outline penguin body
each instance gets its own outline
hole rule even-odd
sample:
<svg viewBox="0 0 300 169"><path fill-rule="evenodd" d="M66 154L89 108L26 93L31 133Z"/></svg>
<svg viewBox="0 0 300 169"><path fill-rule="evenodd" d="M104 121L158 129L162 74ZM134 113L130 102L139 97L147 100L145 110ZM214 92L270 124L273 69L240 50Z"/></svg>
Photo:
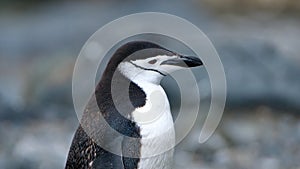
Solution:
<svg viewBox="0 0 300 169"><path fill-rule="evenodd" d="M186 67L200 66L202 63L198 58L181 56L157 45L153 43L147 42L136 41L125 44L116 51L110 60L95 91L95 96L96 100L92 99L88 103L72 142L66 164L66 169L82 168L87 169L172 169L173 149L175 142L175 133L168 99L163 89L160 85L161 79L169 73L176 70ZM109 131L110 127L122 134L124 137ZM98 145L105 145L111 150L112 148L117 155Z"/></svg>

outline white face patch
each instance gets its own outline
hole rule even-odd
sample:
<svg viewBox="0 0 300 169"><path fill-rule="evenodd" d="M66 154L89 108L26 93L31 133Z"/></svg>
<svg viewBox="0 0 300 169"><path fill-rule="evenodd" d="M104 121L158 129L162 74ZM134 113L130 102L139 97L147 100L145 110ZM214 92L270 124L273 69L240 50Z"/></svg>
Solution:
<svg viewBox="0 0 300 169"><path fill-rule="evenodd" d="M160 64L163 62L171 59L175 59L179 57L180 56L175 55L171 56L163 55L157 55L159 56L152 57L145 59L136 60L132 61L131 62L139 66L147 69L151 69L156 70L164 74L168 74L174 72L174 71L182 69L183 68L175 65L170 65Z"/></svg>
<svg viewBox="0 0 300 169"><path fill-rule="evenodd" d="M178 70L183 69L183 67L178 66L174 65L160 64L163 62L171 59L175 59L180 57L176 55L172 56L163 55L159 55L157 56L144 59L132 60L124 62L121 62L118 67L118 68L122 73L123 74L131 80L137 83L140 82L148 82L152 83L159 84L162 78L168 74Z"/></svg>

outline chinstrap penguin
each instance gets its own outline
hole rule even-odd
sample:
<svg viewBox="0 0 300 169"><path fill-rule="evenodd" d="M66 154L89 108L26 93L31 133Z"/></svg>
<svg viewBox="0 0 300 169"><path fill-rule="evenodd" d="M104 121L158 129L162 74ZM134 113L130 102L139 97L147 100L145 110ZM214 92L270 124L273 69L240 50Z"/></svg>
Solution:
<svg viewBox="0 0 300 169"><path fill-rule="evenodd" d="M91 99L87 105L84 112L78 128L73 139L69 152L65 169L167 169L172 169L173 149L175 142L175 133L168 99L160 83L163 77L174 71L189 67L201 66L203 64L199 58L184 56L171 51L151 42L139 41L134 41L126 44L117 49L108 63L99 83L96 87L94 95L96 99ZM115 155L99 145L108 145L120 153ZM125 137L123 137L112 132L108 128L112 128Z"/></svg>

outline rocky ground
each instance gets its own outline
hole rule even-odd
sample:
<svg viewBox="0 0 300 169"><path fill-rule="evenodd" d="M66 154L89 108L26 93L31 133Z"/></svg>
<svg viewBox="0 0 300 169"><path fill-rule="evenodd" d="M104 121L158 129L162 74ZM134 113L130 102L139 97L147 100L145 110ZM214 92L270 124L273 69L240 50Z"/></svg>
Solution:
<svg viewBox="0 0 300 169"><path fill-rule="evenodd" d="M219 127L213 136L204 144L195 144L197 141L197 131L185 140L178 148L176 156L176 168L182 168L197 169L201 168L206 169L249 169L253 168L262 169L270 168L275 169L279 169L283 168L288 169L298 169L300 165L299 161L300 155L299 147L300 135L300 129L299 116L292 115L285 112L278 112L262 106L252 110L233 110L226 112L222 121Z"/></svg>
<svg viewBox="0 0 300 169"><path fill-rule="evenodd" d="M294 115L289 112L279 112L263 106L254 109L240 110L230 110L226 111L220 125L214 134L208 141L203 144L198 143L198 139L201 128L198 122L189 135L176 147L175 160L175 168L180 169L184 168L191 169L253 169L251 168L264 169L268 168L277 169L299 169L300 164L299 160L300 156L299 141L300 143L300 119L299 115ZM0 141L0 164L1 168L21 168L44 169L63 168L70 143L77 123L77 119L73 117L66 119L32 120L24 122L1 121L0 126L0 132L1 136Z"/></svg>

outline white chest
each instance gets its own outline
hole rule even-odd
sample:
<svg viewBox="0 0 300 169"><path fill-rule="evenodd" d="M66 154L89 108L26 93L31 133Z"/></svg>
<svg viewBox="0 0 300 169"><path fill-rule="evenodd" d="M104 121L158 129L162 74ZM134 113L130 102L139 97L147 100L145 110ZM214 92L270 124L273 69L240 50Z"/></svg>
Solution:
<svg viewBox="0 0 300 169"><path fill-rule="evenodd" d="M139 163L139 169L168 169L172 168L173 149L175 142L175 135L172 116L171 115L168 99L163 89L160 85L150 84L144 84L139 86L143 88L143 89L147 96L147 100L145 106L137 109L133 113L133 118L136 122L140 128L142 137L141 142L141 159Z"/></svg>
<svg viewBox="0 0 300 169"><path fill-rule="evenodd" d="M140 160L138 164L138 169L172 169L173 152L173 148L175 144L175 134L173 121L170 110L169 102L167 97L162 87L159 85L160 81L163 77L162 75L154 71L148 71L137 67L130 63L126 62L120 64L118 68L122 74L135 83L146 93L146 103L144 106L137 109L132 113L132 119L136 122L140 129L140 133L142 137L141 142L141 155Z"/></svg>

